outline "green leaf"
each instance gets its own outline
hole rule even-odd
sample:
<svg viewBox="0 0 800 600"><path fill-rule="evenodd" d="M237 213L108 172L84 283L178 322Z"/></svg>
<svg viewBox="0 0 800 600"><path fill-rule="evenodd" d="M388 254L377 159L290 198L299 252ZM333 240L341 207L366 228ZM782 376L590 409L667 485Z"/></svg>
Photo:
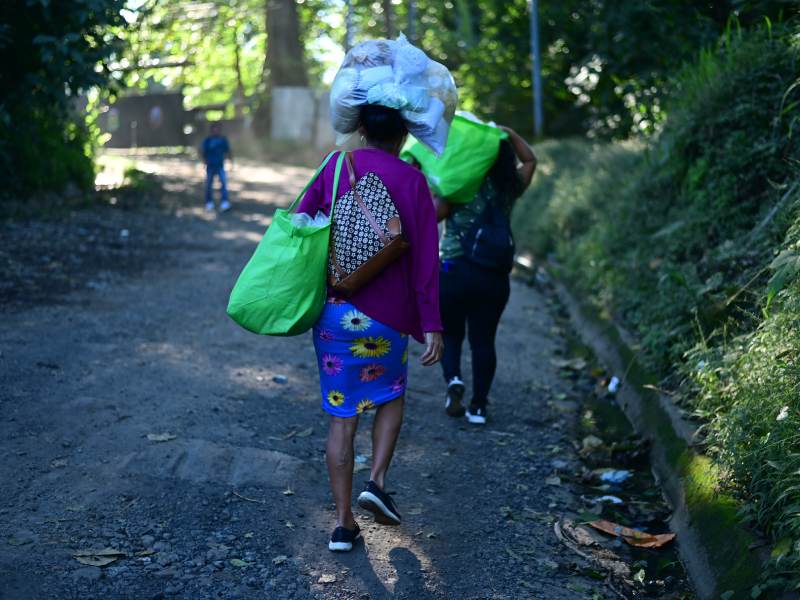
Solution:
<svg viewBox="0 0 800 600"><path fill-rule="evenodd" d="M792 538L784 537L777 542L773 548L771 552L771 557L779 559L785 556L791 552L793 546L793 542Z"/></svg>
<svg viewBox="0 0 800 600"><path fill-rule="evenodd" d="M793 250L784 250L773 260L769 267L775 271L767 286L768 294L768 306L771 301L785 286L790 280L794 279L800 270L800 256Z"/></svg>

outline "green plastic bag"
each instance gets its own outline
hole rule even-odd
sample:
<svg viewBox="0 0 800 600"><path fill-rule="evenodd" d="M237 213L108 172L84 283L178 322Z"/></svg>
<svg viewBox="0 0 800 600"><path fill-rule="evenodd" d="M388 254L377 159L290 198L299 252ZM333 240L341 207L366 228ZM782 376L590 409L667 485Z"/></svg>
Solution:
<svg viewBox="0 0 800 600"><path fill-rule="evenodd" d="M457 115L451 125L446 146L442 155L438 157L426 146L410 136L401 153L401 158L409 162L412 158L419 163L433 194L450 202L462 204L471 202L477 193L485 177L497 158L500 141L509 137L504 130Z"/></svg>
<svg viewBox="0 0 800 600"><path fill-rule="evenodd" d="M292 222L293 210L336 152L332 152L323 162L315 174L288 209L277 209L270 225L254 253L242 271L231 293L226 313L242 327L257 334L279 336L298 335L310 329L318 319L325 302L327 290L326 277L330 232L330 223L323 226L297 226ZM331 204L331 215L335 203L341 169L345 153L340 151L336 165Z"/></svg>

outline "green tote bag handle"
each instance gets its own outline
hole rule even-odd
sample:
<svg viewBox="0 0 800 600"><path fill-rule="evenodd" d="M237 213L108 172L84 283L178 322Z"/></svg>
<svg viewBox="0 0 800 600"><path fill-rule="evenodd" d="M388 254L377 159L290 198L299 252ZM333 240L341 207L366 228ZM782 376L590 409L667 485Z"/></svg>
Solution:
<svg viewBox="0 0 800 600"><path fill-rule="evenodd" d="M262 335L287 336L302 334L310 329L318 319L324 305L327 293L326 279L330 233L330 222L321 226L297 226L292 220L295 209L310 187L337 152L332 152L326 158L295 200L285 209L277 209L264 236L233 287L226 313L243 328ZM331 199L331 216L336 200L345 152L339 152L336 164Z"/></svg>
<svg viewBox="0 0 800 600"><path fill-rule="evenodd" d="M328 154L299 194L286 210L293 213L299 203L305 195L307 191L316 180L332 158L337 152L335 151ZM339 152L340 156L337 162L334 178L335 179L332 194L332 207L336 198L338 187L338 182L345 153Z"/></svg>

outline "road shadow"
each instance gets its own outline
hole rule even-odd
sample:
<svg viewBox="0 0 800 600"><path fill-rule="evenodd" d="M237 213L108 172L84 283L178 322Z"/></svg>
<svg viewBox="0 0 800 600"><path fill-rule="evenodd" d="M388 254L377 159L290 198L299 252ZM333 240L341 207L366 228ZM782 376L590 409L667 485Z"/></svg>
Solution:
<svg viewBox="0 0 800 600"><path fill-rule="evenodd" d="M396 573L397 577L392 589L386 586L385 581L386 577L376 573L373 563L385 560L370 553L369 546L361 539L350 553L334 555L334 559L340 566L349 569L349 577L358 580L360 589L365 589L369 600L395 600L399 599L418 600L434 600L435 596L427 589L421 561L413 551L405 547L396 547L389 551L388 562Z"/></svg>
<svg viewBox="0 0 800 600"><path fill-rule="evenodd" d="M389 559L398 574L398 580L395 585L394 598L404 598L424 600L435 598L426 588L425 575L423 571L421 561L409 548L398 547L389 551Z"/></svg>

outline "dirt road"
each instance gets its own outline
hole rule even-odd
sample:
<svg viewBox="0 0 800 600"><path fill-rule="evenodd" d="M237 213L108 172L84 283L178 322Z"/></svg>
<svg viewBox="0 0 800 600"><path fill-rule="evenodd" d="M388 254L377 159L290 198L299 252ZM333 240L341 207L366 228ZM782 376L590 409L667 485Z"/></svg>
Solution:
<svg viewBox="0 0 800 600"><path fill-rule="evenodd" d="M325 546L334 520L324 465L325 416L319 407L315 358L309 337L264 339L237 328L224 313L230 287L264 229L276 204L285 204L309 174L306 169L242 165L231 175L235 211L221 216L204 214L201 197L171 213L127 214L125 244L153 242L144 267L114 276L112 264L102 282L32 307L20 299L4 307L0 329L0 482L0 596L4 599L308 598L511 599L612 598L603 583L575 574L576 557L553 534L553 520L581 509L575 493L549 476L577 468L571 437L577 405L552 400L574 392L550 360L564 349L544 297L534 289L517 283L499 333L499 370L485 430L444 416L440 370L419 367L420 346L413 347L406 421L388 483L405 518L401 528L382 528L360 513L365 542L348 555L332 555ZM147 165L163 174L168 194L198 193L198 171L186 162L165 160ZM81 550L105 548L119 552L104 568L82 564L73 556ZM356 451L369 464L369 415L361 422ZM369 471L356 473L358 488Z"/></svg>

